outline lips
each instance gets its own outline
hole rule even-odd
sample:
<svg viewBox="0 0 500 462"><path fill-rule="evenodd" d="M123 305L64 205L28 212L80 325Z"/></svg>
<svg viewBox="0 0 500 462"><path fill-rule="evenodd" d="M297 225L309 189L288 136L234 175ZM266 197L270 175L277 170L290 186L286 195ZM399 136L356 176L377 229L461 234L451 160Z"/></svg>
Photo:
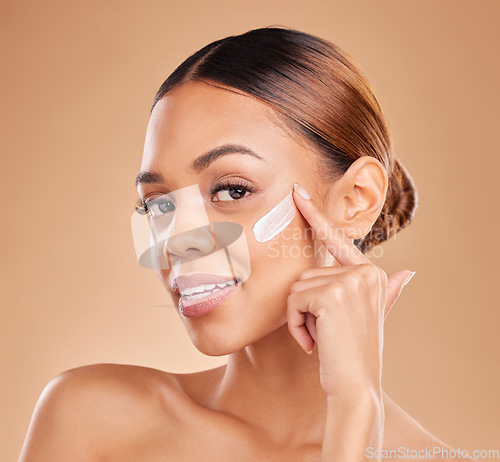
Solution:
<svg viewBox="0 0 500 462"><path fill-rule="evenodd" d="M178 294L189 298L203 293L207 294L210 292L217 291L217 289L221 289L228 285L232 285L236 282L234 277L205 273L196 273L188 275L180 275L173 279L171 286L174 291Z"/></svg>
<svg viewBox="0 0 500 462"><path fill-rule="evenodd" d="M189 275L180 275L173 279L171 286L180 296L179 305L180 312L186 317L194 318L204 316L212 311L228 296L239 286L241 281L232 277L205 273L196 273Z"/></svg>

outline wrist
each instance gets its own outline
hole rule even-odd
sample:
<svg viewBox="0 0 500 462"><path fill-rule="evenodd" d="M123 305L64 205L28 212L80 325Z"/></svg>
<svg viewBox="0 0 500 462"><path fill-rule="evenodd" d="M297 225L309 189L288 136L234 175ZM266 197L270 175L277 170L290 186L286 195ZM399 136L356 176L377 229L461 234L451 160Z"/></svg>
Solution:
<svg viewBox="0 0 500 462"><path fill-rule="evenodd" d="M374 410L383 409L382 389L378 387L368 386L361 386L357 387L350 387L342 392L338 391L334 393L327 393L326 395L327 403L336 406L340 406L345 405L350 406L373 408Z"/></svg>
<svg viewBox="0 0 500 462"><path fill-rule="evenodd" d="M366 388L362 388L355 393L333 394L327 395L327 410L326 427L323 445L321 461L344 460L364 460L367 446L382 450L385 415L381 390Z"/></svg>

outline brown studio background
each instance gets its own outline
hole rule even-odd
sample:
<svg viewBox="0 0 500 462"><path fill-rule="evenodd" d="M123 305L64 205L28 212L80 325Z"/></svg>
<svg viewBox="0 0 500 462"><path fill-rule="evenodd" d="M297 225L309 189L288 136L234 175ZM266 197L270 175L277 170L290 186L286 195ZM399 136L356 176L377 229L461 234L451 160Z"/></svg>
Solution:
<svg viewBox="0 0 500 462"><path fill-rule="evenodd" d="M174 309L159 306L169 301L153 271L138 266L132 244L130 218L137 197L133 181L139 169L150 105L156 90L178 63L207 42L256 27L284 24L334 41L355 57L367 73L393 128L397 154L412 174L420 193L420 206L413 224L383 246L383 256L374 260L388 271L409 267L417 272L386 323L384 382L386 391L406 410L432 432L451 446L470 449L499 448L500 408L498 266L498 136L499 79L497 18L500 12L498 1L326 1L182 2L56 2L3 2L0 23L2 66L0 143L1 147L3 213L1 231L1 430L0 460L17 460L35 403L47 382L63 370L87 364L109 362L143 365L180 373L216 367L227 359L202 356L191 343Z"/></svg>

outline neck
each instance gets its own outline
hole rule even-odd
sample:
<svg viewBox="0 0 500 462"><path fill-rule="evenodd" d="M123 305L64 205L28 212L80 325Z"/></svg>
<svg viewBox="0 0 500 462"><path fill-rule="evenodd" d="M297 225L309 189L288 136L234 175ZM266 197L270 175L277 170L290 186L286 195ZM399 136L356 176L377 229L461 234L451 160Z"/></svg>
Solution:
<svg viewBox="0 0 500 462"><path fill-rule="evenodd" d="M286 323L267 337L237 352L230 354L216 397L216 407L221 411L236 417L259 429L268 430L267 434L272 435L276 442L285 444L302 443L320 444L323 438L326 415L326 396L320 385L318 350L316 346L311 355L306 354L289 333Z"/></svg>

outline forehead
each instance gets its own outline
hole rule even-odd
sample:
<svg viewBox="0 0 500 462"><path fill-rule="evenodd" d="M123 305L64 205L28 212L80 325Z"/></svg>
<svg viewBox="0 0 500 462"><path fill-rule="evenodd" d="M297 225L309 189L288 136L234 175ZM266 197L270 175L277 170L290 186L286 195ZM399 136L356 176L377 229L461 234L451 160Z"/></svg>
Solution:
<svg viewBox="0 0 500 462"><path fill-rule="evenodd" d="M244 145L263 155L272 152L285 154L298 145L284 130L273 121L273 111L268 105L248 95L201 82L188 82L172 90L156 104L151 115L147 130L142 167L146 168L159 163L173 155L177 162L190 161L202 153L217 146L230 143Z"/></svg>

